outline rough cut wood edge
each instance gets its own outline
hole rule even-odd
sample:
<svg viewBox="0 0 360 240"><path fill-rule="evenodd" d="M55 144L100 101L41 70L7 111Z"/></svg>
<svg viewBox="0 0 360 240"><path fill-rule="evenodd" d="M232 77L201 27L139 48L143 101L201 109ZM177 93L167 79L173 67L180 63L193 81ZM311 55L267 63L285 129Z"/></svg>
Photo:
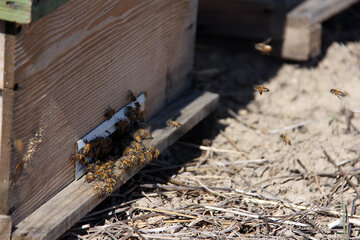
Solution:
<svg viewBox="0 0 360 240"><path fill-rule="evenodd" d="M30 25L22 26L21 32L15 36L14 69L13 73L15 81L9 83L5 88L17 87L13 97L12 117L11 126L3 124L7 128L11 127L11 138L23 141L23 151L12 151L10 158L10 181L18 163L23 163L23 169L20 175L10 189L7 204L12 216L13 226L21 221L74 180L74 167L68 156L74 151L74 143L102 122L104 109L110 106L117 110L127 104L127 90L131 90L138 94L146 90L148 97L146 103L146 117L151 116L163 108L167 100L180 93L190 84L190 79L185 77L191 72L192 65L195 28L188 27L195 24L197 8L197 0L125 0L121 1L103 0L71 0L56 10ZM172 87L174 91L166 91L167 82ZM171 76L171 81L167 81L167 76Z"/></svg>
<svg viewBox="0 0 360 240"><path fill-rule="evenodd" d="M92 184L84 183L83 178L78 181L74 181L24 220L17 225L15 230L12 235L12 239L56 239L104 199L99 197L92 189ZM153 138L150 144L162 151L172 144L179 138L197 124L211 112L216 108L218 100L218 94L206 93L201 94L197 93L192 93L176 100L176 101L161 112L150 122ZM145 165L132 168L120 176L120 182L116 187L116 189L122 185L137 172L142 169ZM172 118L183 125L180 129L170 127L166 127L166 120Z"/></svg>
<svg viewBox="0 0 360 240"><path fill-rule="evenodd" d="M321 48L321 24L315 24L310 27L294 27L290 26L286 27L282 47L281 57L286 59L298 61L307 61L310 57L314 57L320 54Z"/></svg>
<svg viewBox="0 0 360 240"><path fill-rule="evenodd" d="M11 217L6 215L0 215L0 238L1 240L5 240L10 239L11 235L11 228L12 224L11 221Z"/></svg>
<svg viewBox="0 0 360 240"><path fill-rule="evenodd" d="M14 59L12 54L14 47L14 36L7 33L6 29L7 25L4 21L0 21L0 48L2 61L0 71L1 79L0 84L2 88L1 95L1 112L0 119L1 117L0 136L0 183L0 214L9 214L9 206L8 197L9 195L10 169L11 139L11 132L12 116L13 100L14 92L12 88L10 89L7 88L8 84L14 82L13 68L14 70Z"/></svg>

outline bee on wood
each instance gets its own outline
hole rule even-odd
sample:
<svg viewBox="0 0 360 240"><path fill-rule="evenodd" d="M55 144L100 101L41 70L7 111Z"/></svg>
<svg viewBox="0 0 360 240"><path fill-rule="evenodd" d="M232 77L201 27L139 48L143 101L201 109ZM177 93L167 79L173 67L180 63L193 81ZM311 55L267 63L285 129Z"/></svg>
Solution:
<svg viewBox="0 0 360 240"><path fill-rule="evenodd" d="M15 139L13 143L14 148L16 152L21 152L23 149L23 141L20 139Z"/></svg>
<svg viewBox="0 0 360 240"><path fill-rule="evenodd" d="M127 100L133 102L137 100L137 98L134 93L130 90L128 90Z"/></svg>
<svg viewBox="0 0 360 240"><path fill-rule="evenodd" d="M158 159L160 152L157 148L153 153L153 157L154 159Z"/></svg>
<svg viewBox="0 0 360 240"><path fill-rule="evenodd" d="M23 161L21 161L17 163L15 167L12 179L12 183L16 183L19 179L23 170L23 165L24 167Z"/></svg>
<svg viewBox="0 0 360 240"><path fill-rule="evenodd" d="M131 146L136 152L139 151L140 151L141 147L141 146L138 142L134 141L131 142Z"/></svg>
<svg viewBox="0 0 360 240"><path fill-rule="evenodd" d="M120 131L121 135L122 134L126 133L129 127L129 122L125 120L122 119L115 123L115 126L118 131Z"/></svg>
<svg viewBox="0 0 360 240"><path fill-rule="evenodd" d="M345 97L346 95L346 93L342 91L335 89L331 89L330 92L331 94L336 95L340 100L341 97Z"/></svg>
<svg viewBox="0 0 360 240"><path fill-rule="evenodd" d="M107 194L111 194L113 191L113 185L109 183L105 183L104 188L104 189Z"/></svg>
<svg viewBox="0 0 360 240"><path fill-rule="evenodd" d="M169 120L167 122L167 126L175 127L175 128L179 129L181 125L181 124L175 121Z"/></svg>
<svg viewBox="0 0 360 240"><path fill-rule="evenodd" d="M259 92L259 93L261 96L263 92L267 92L271 91L267 88L261 85L254 85L254 90Z"/></svg>
<svg viewBox="0 0 360 240"><path fill-rule="evenodd" d="M256 43L254 46L256 50L264 54L269 55L272 50L272 48L269 44L271 40L271 38L268 38L268 39L261 43Z"/></svg>
<svg viewBox="0 0 360 240"><path fill-rule="evenodd" d="M105 108L104 117L106 120L110 120L115 113L115 110L112 108L110 107L106 109Z"/></svg>
<svg viewBox="0 0 360 240"><path fill-rule="evenodd" d="M151 133L145 129L139 128L141 129L136 130L134 134L133 133L134 140L137 137L139 137L144 140L145 139L151 139L152 137Z"/></svg>
<svg viewBox="0 0 360 240"><path fill-rule="evenodd" d="M282 134L281 133L280 137L286 146L288 143L288 145L292 145L291 142L291 140L286 136Z"/></svg>
<svg viewBox="0 0 360 240"><path fill-rule="evenodd" d="M80 165L84 165L87 164L87 160L85 156L83 154L77 153L75 155L74 153L72 159L75 163L75 161L78 161Z"/></svg>
<svg viewBox="0 0 360 240"><path fill-rule="evenodd" d="M84 147L82 149L82 153L84 156L88 156L91 150L91 144L86 142Z"/></svg>
<svg viewBox="0 0 360 240"><path fill-rule="evenodd" d="M95 180L95 175L91 172L87 173L87 174L85 178L85 181L89 183Z"/></svg>
<svg viewBox="0 0 360 240"><path fill-rule="evenodd" d="M141 143L142 139L140 136L135 136L134 139L136 142Z"/></svg>
<svg viewBox="0 0 360 240"><path fill-rule="evenodd" d="M144 153L146 161L150 161L148 162L152 161L153 157L153 153L152 152L148 152L148 151Z"/></svg>

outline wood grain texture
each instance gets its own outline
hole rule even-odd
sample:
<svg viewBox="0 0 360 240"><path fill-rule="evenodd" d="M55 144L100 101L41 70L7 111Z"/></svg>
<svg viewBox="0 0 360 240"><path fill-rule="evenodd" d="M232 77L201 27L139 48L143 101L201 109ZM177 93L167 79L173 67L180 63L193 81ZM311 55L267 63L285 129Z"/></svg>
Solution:
<svg viewBox="0 0 360 240"><path fill-rule="evenodd" d="M21 32L14 38L14 85L16 89L13 96L11 140L20 139L24 144L23 151L11 152L11 174L17 163L22 162L24 166L20 177L10 192L8 209L14 209L12 217L15 224L24 218L74 180L74 166L69 160L69 156L74 150L74 143L103 121L103 111L110 106L118 110L127 103L126 96L129 89L137 93L147 91L146 111L150 117L165 105L166 99L171 99L189 85L188 75L192 67L193 49L195 28L189 29L196 19L197 0L131 0L117 1L89 0L81 1L71 0L53 12L33 24L23 27ZM170 91L166 90L168 75L172 76L172 86L177 89Z"/></svg>
<svg viewBox="0 0 360 240"><path fill-rule="evenodd" d="M1 112L0 141L1 145L0 152L0 214L8 214L11 210L9 202L10 171L11 161L11 130L13 115L12 108L13 110L13 99L14 93L13 89L3 88L1 92ZM7 87L9 83L13 83L14 79L13 71L14 67L14 60L13 56L14 44L14 36L6 33L6 24L2 20L0 23L0 45L2 61L0 75L2 80L0 84L3 87Z"/></svg>
<svg viewBox="0 0 360 240"><path fill-rule="evenodd" d="M84 183L83 178L78 181L74 181L68 186L43 205L28 217L16 226L16 230L13 233L13 239L55 239L61 235L82 217L103 200L92 190L92 184ZM193 127L212 111L216 108L218 100L218 95L211 93L194 93L180 98L158 114L150 123L153 130L152 133L153 138L150 144L162 151L172 144L179 138ZM123 184L137 172L144 167L144 165L131 168L126 172L120 175L121 183L116 186L116 188ZM166 119L176 119L183 126L179 129L170 127L166 127Z"/></svg>
<svg viewBox="0 0 360 240"><path fill-rule="evenodd" d="M5 240L6 240L10 239L11 235L11 229L12 225L11 221L11 217L6 215L0 215L0 239Z"/></svg>

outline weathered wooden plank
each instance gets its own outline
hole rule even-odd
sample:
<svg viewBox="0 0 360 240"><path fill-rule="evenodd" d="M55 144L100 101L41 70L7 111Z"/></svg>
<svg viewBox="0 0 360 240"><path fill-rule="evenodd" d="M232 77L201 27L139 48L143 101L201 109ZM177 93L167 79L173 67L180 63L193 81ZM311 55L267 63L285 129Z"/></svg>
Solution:
<svg viewBox="0 0 360 240"><path fill-rule="evenodd" d="M13 95L14 97L13 89L4 88L1 92L1 112L0 141L1 145L0 150L0 214L9 214L10 210L8 199L9 195L10 178L11 154L11 133L13 101ZM2 87L6 86L14 81L13 71L14 67L14 60L13 56L14 44L14 36L10 34L6 34L6 25L4 21L0 21L0 52L2 58L0 72L0 79L2 80L0 84Z"/></svg>
<svg viewBox="0 0 360 240"><path fill-rule="evenodd" d="M6 215L0 215L0 239L5 240L10 239L11 235L11 228L12 224L11 221L11 217Z"/></svg>
<svg viewBox="0 0 360 240"><path fill-rule="evenodd" d="M321 0L306 0L290 12L287 17L287 24L294 26L310 26L315 24L320 23L326 20L357 2L359 0L325 0L327 1Z"/></svg>
<svg viewBox="0 0 360 240"><path fill-rule="evenodd" d="M129 89L137 93L147 91L146 111L148 116L153 115L166 104L166 100L172 99L191 84L188 76L192 69L193 49L195 28L189 28L196 20L197 1L191 0L127 0L121 1L87 0L81 1L71 0L61 7L32 24L22 27L22 31L14 36L13 43L13 81L7 82L4 88L13 89L11 116L11 132L8 141L20 140L24 146L21 151L13 151L1 158L11 159L10 174L12 179L16 165L23 162L22 173L9 193L7 210L12 209L13 223L17 223L74 180L74 166L68 159L74 148L75 142L103 121L103 111L110 106L118 110L127 103L126 96ZM174 88L167 91L167 86Z"/></svg>
<svg viewBox="0 0 360 240"><path fill-rule="evenodd" d="M23 23L30 23L31 21L31 10L32 0L13 0L9 1L5 0L0 0L0 19L3 20L14 22Z"/></svg>
<svg viewBox="0 0 360 240"><path fill-rule="evenodd" d="M82 178L78 181L74 181L15 227L17 228L13 233L13 239L55 239L67 230L77 221L103 200L92 189L92 184L85 183ZM193 93L179 99L167 107L150 122L150 125L153 130L152 134L153 138L150 144L162 151L174 142L198 123L207 115L216 108L218 100L218 95L211 93ZM120 176L121 182L117 187L123 184L145 165L132 168ZM182 124L181 128L166 127L166 120L171 118Z"/></svg>

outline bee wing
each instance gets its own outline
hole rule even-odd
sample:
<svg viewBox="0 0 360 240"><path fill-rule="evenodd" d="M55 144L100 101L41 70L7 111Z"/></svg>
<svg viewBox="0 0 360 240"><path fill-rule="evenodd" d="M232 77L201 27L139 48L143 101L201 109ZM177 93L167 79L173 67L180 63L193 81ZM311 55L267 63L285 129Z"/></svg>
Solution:
<svg viewBox="0 0 360 240"><path fill-rule="evenodd" d="M272 39L271 37L267 39L262 43L266 44L270 43Z"/></svg>

